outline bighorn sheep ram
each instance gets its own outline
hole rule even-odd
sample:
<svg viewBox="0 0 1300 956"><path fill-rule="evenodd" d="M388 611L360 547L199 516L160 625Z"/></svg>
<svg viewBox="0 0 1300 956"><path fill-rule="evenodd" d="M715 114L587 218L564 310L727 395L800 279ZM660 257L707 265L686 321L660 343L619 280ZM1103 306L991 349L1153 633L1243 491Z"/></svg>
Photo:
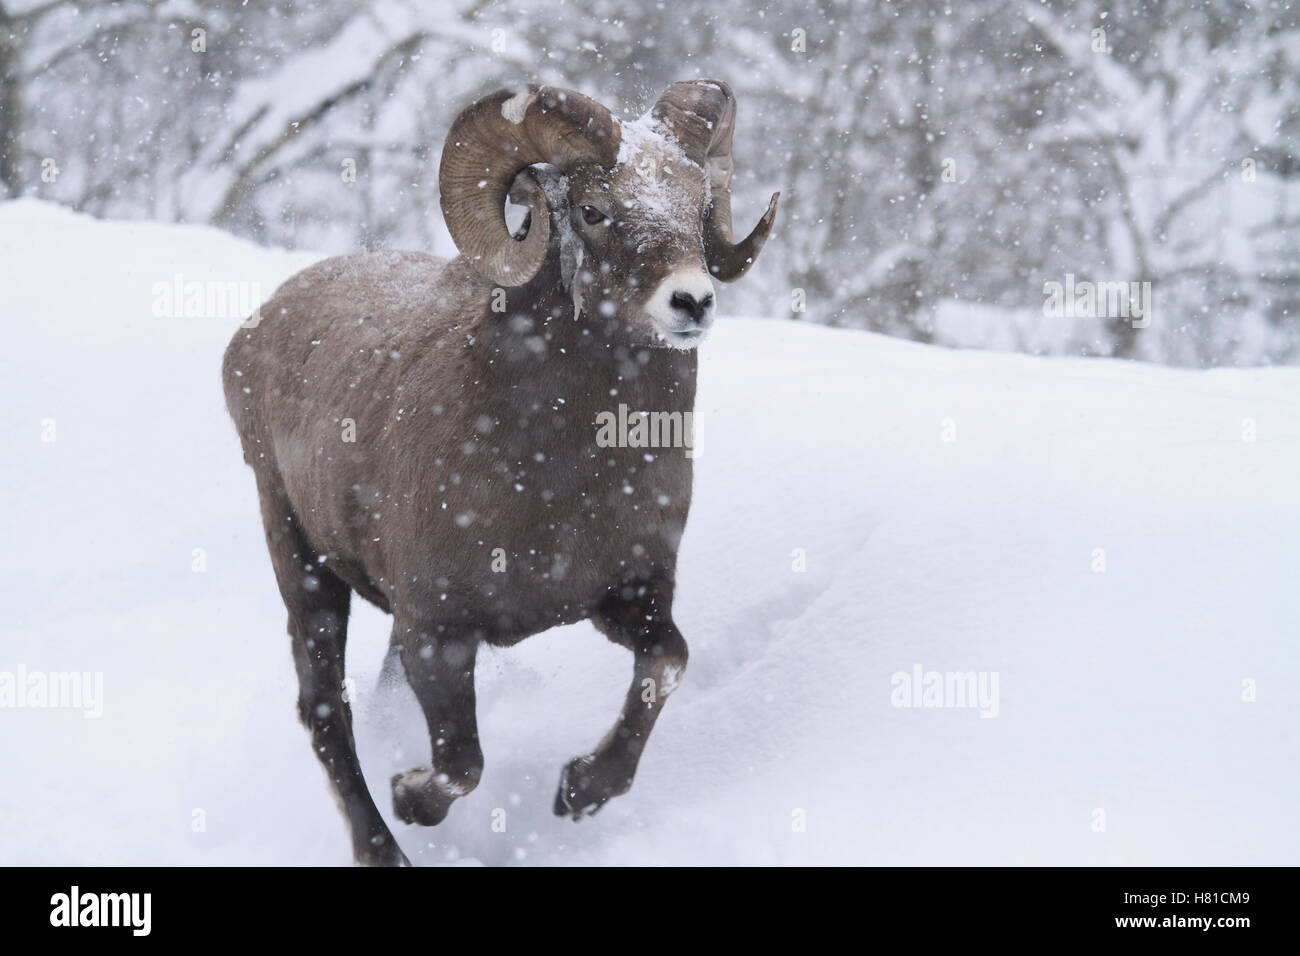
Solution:
<svg viewBox="0 0 1300 956"><path fill-rule="evenodd" d="M600 447L596 416L620 403L642 411L691 412L696 388L696 347L713 320L713 278L731 282L744 274L773 228L778 193L749 237L733 242L729 191L735 99L722 82L674 83L640 121L621 123L603 106L576 92L546 86L493 93L463 110L449 131L440 166L441 209L461 255L450 262L419 253L381 252L329 258L289 279L231 341L222 366L227 403L256 481L271 560L284 603L300 687L298 709L350 826L355 859L364 864L407 864L366 787L356 754L350 709L343 693L346 628L352 591L394 616L392 643L425 716L432 743L431 766L396 775L391 782L394 812L407 823L435 825L479 782L483 761L476 724L474 669L478 645L507 646L552 627L585 619L634 654L634 676L618 721L593 751L563 767L554 810L577 819L627 790L661 706L683 675L688 649L672 617L676 555L691 501L692 461L683 449ZM504 219L507 196L529 212L513 234Z"/></svg>

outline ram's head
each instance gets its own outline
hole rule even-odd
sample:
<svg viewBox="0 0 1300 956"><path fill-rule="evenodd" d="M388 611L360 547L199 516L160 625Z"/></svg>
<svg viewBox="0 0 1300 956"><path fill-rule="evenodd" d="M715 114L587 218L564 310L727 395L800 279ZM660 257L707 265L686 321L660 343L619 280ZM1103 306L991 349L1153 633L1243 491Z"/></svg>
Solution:
<svg viewBox="0 0 1300 956"><path fill-rule="evenodd" d="M714 320L714 279L731 282L744 274L769 236L775 217L778 192L752 233L738 242L732 240L730 193L735 100L725 83L693 80L672 85L645 116L633 123L621 123L604 107L580 93L552 87L534 87L522 92L500 91L478 101L461 113L449 132L440 168L441 203L448 227L459 249L482 275L500 286L523 286L538 274L550 253L558 255L562 281L571 289L575 305L585 320L619 326L634 340L680 348L694 348ZM511 231L505 217L506 198L530 209L522 227Z"/></svg>

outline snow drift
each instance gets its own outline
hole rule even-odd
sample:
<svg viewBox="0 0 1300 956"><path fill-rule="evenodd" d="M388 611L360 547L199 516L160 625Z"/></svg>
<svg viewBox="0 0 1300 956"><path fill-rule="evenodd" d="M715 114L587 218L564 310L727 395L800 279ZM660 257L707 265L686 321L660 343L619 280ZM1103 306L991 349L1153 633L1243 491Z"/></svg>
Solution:
<svg viewBox="0 0 1300 956"><path fill-rule="evenodd" d="M686 864L825 863L1300 864L1296 630L1300 615L1300 369L1177 371L1108 362L953 352L788 322L724 320L701 351L696 498L682 549L677 619L693 650L687 681L665 710L631 792L579 825L550 815L560 766L596 742L616 716L632 660L585 624L556 630L507 651L484 649L477 674L484 780L435 830L390 824L414 862ZM205 228L98 222L34 201L0 205L5 331L0 674L101 674L103 715L11 702L0 711L0 864L348 863L346 833L294 713L296 687L281 607L262 540L254 487L222 403L219 356L238 319L154 315L158 284L192 280L257 282L264 294L314 256L265 250ZM388 619L358 603L349 641L362 759L376 801L388 808L388 775L428 761L428 741L410 694L379 685ZM997 692L992 709L908 687L915 674L969 674Z"/></svg>

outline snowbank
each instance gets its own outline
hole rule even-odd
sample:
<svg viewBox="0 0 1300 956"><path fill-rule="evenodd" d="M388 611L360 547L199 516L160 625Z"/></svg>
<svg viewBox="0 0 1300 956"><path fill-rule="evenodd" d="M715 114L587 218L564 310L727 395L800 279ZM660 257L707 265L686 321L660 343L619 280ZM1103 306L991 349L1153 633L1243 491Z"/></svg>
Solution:
<svg viewBox="0 0 1300 956"><path fill-rule="evenodd" d="M583 624L482 655L478 683L486 771L481 785L435 830L393 825L417 863L1300 863L1296 632L1300 614L1300 370L1185 372L1106 362L955 352L787 322L724 321L702 351L696 499L682 551L677 618L693 649L687 681L665 710L632 792L578 825L550 813L560 765L596 742L616 716L631 659ZM268 251L203 228L99 222L26 200L0 206L5 331L0 670L103 672L103 716L34 707L0 709L0 863L348 863L348 840L294 712L295 688L281 608L262 542L253 486L222 404L218 361L237 320L154 316L155 284L183 279L277 283L313 257ZM388 774L426 761L428 745L412 700L376 690L388 619L363 606L353 620L348 668L356 676L363 762L379 804L388 807ZM921 671L972 673L997 692L995 707L901 707L901 677Z"/></svg>

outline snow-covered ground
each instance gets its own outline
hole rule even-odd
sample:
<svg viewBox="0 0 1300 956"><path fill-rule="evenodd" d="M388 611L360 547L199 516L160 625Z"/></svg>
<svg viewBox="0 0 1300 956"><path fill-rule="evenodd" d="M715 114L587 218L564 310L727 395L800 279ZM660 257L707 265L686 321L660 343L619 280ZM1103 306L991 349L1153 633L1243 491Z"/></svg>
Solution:
<svg viewBox="0 0 1300 956"><path fill-rule="evenodd" d="M693 650L686 683L666 708L631 792L578 825L550 814L560 765L596 742L616 716L631 660L584 623L479 658L479 714L486 768L481 785L435 830L393 825L416 863L1034 863L1157 864L1300 863L1297 694L1300 678L1300 369L1185 372L1107 362L957 352L786 322L724 320L702 350L696 499L681 553L677 619ZM264 549L253 484L222 403L219 358L237 320L153 316L154 284L174 279L260 281L264 293L314 257L261 249L210 229L94 221L26 200L0 206L0 284L4 324L0 672L103 672L102 717L67 709L0 708L0 863L347 864L350 844L294 711L296 690L281 607ZM426 761L428 743L410 695L376 691L388 619L358 601L349 649L367 778L386 811L389 774ZM974 708L897 708L896 674L917 668L997 679L996 717Z"/></svg>

